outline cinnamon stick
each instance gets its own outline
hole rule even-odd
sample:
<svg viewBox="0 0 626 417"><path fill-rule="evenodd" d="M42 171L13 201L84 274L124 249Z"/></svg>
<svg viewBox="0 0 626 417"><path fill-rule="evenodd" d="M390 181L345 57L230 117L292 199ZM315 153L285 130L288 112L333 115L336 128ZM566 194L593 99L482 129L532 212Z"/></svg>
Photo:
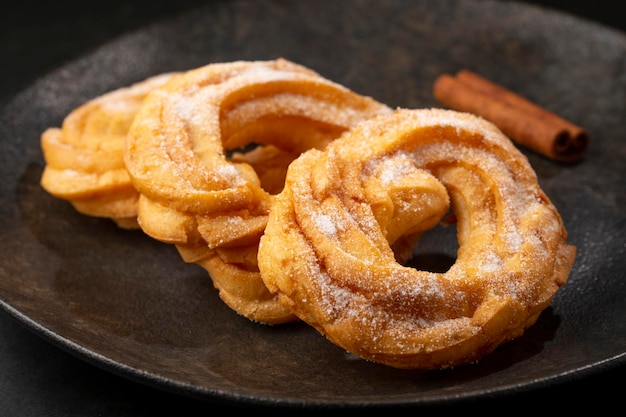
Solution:
<svg viewBox="0 0 626 417"><path fill-rule="evenodd" d="M588 147L589 137L586 131L580 127L515 93L468 70L462 69L454 76L443 74L436 79L433 88L434 97L445 106L458 111L474 113L492 122L506 135L518 144L559 162L575 162L583 157Z"/></svg>

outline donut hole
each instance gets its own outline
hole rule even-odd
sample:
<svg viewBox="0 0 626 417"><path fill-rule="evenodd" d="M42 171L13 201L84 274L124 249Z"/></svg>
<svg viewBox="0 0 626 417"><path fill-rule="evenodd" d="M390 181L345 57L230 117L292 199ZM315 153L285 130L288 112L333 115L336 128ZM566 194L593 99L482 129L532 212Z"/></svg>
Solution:
<svg viewBox="0 0 626 417"><path fill-rule="evenodd" d="M237 111L233 111L227 117L223 115L221 120L222 142L227 160L234 163L249 164L258 176L261 188L270 194L276 195L283 189L288 166L303 152L312 148L321 149L344 132L348 127L306 117L290 115L265 115L242 124L235 115Z"/></svg>
<svg viewBox="0 0 626 417"><path fill-rule="evenodd" d="M265 145L253 143L245 147L231 150L227 154L227 158L234 163L243 163L248 164L253 168L259 179L261 188L270 194L278 194L284 187L286 172L289 165L298 155L298 153L287 151L279 148L273 145Z"/></svg>
<svg viewBox="0 0 626 417"><path fill-rule="evenodd" d="M427 271L437 273L446 273L456 261L458 248L457 232L456 221L449 221L455 217L451 212L435 227L424 232L417 243L413 248L412 256L403 264L419 270Z"/></svg>

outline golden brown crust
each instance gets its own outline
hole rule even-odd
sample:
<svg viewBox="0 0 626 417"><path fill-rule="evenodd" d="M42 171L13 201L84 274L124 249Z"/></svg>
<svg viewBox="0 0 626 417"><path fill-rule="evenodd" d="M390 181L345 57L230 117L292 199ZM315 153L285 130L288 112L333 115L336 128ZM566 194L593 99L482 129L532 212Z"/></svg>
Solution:
<svg viewBox="0 0 626 417"><path fill-rule="evenodd" d="M46 164L41 180L41 186L54 196L68 201L80 212L87 215L112 218L122 228L138 228L136 220L139 193L134 188L124 164L123 156L126 134L143 100L148 93L168 81L173 74L162 74L145 80L136 84L113 91L91 100L72 111L64 120L60 129L56 127L45 130L40 140Z"/></svg>
<svg viewBox="0 0 626 417"><path fill-rule="evenodd" d="M274 194L281 190L287 165L303 151L313 148L321 149L353 125L374 115L391 112L388 107L328 80L311 70L283 59L272 61L242 61L212 64L183 73L147 97L130 130L125 155L125 161L135 187L140 193L138 222L145 233L161 241L175 244L184 259L197 263L209 271L225 302L244 316L260 322L279 323L296 319L290 310L279 303L274 295L266 291L255 262L241 263L226 255L236 249L246 251L255 248L264 230ZM276 162L281 163L278 168L270 166ZM248 153L248 146L258 146Z"/></svg>
<svg viewBox="0 0 626 417"><path fill-rule="evenodd" d="M303 154L289 166L284 190L276 197L258 252L259 267L266 286L302 319L339 346L366 359L399 368L440 369L476 361L505 342L520 336L549 304L558 288L565 283L575 258L575 247L567 244L567 236L560 215L539 186L529 162L495 126L473 115L444 110L400 110L360 124L322 151L312 150ZM456 261L445 274L419 270L399 264L390 246L404 235L418 237L447 213L450 204L457 218L458 253Z"/></svg>

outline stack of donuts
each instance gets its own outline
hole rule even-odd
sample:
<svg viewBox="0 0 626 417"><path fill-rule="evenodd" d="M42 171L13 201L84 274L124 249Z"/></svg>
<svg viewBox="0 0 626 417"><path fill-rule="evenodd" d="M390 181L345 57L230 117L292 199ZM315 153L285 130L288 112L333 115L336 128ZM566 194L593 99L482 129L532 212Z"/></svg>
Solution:
<svg viewBox="0 0 626 417"><path fill-rule="evenodd" d="M82 214L110 218L123 228L139 229L158 241L175 245L183 260L204 267L222 299L232 310L255 322L274 325L302 320L340 347L367 360L399 368L440 369L476 362L503 343L520 336L534 323L567 279L575 259L575 247L567 243L567 234L558 211L540 187L529 161L495 125L469 113L440 109L394 109L325 78L310 69L283 59L267 61L240 61L211 64L187 71L160 75L91 100L69 114L60 128L51 127L42 134L41 143L46 164L41 180L42 187L56 197L67 200ZM454 264L445 272L423 271L407 265L423 233L452 216L456 219L458 251Z"/></svg>

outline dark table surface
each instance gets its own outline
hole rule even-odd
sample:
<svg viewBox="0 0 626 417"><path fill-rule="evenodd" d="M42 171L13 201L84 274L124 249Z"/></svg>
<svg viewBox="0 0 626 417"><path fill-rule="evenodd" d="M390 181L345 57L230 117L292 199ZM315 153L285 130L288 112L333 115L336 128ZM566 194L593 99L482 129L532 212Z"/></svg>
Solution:
<svg viewBox="0 0 626 417"><path fill-rule="evenodd" d="M237 410L239 406L218 404L181 396L136 383L96 367L58 348L27 329L10 316L0 312L0 417L67 416L112 416L127 417L165 415L198 416L219 410ZM203 2L199 1L133 1L112 0L79 6L72 3L23 0L19 2L4 2L0 9L0 104L37 78L114 37ZM623 405L623 386L621 382L626 373L626 368L622 366L552 387L498 397L467 401L447 406L433 406L431 411L474 411L539 410L545 406L564 411L570 407L591 407L599 412ZM530 2L576 15L626 32L626 20L605 2L543 1Z"/></svg>

